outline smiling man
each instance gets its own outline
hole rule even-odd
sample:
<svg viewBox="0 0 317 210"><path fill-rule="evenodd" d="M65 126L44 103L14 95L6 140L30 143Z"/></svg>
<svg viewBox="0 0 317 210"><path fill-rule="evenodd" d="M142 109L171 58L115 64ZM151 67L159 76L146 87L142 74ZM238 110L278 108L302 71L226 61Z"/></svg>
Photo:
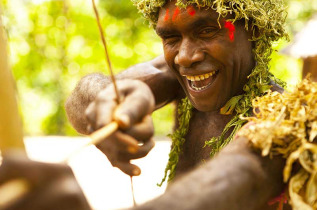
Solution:
<svg viewBox="0 0 317 210"><path fill-rule="evenodd" d="M233 19L233 14L222 19L216 11L209 9L202 9L194 8L196 12L194 16L190 15L185 9L181 9L176 18L164 19L166 11L176 11L178 8L172 0L163 7L160 11L156 27L156 32L162 39L164 50L165 59L168 65L174 73L195 108L201 111L211 111L218 110L233 96L242 93L242 89L247 80L247 77L251 72L255 65L254 57L252 54L252 43L248 40L252 38L252 34L244 29L244 21L235 22L234 42L228 35L228 29L224 27L227 19Z"/></svg>
<svg viewBox="0 0 317 210"><path fill-rule="evenodd" d="M150 116L153 111L173 101L178 104L176 130L171 136L173 142L169 160L163 181L168 177L169 181L176 180L162 197L144 206L147 209L268 209L267 201L282 192L282 161L277 159L273 160L262 158L248 146L246 138L239 138L220 151L224 147L232 140L235 133L241 128L245 121L239 118L241 114L247 116L253 115L251 100L258 96L262 96L270 89L282 91L273 75L269 73L268 65L272 49L272 42L286 36L283 26L285 16L281 0L266 1L260 0L203 0L199 1L189 0L133 0L137 7L149 21L162 39L165 54L147 63L135 65L117 76L119 90L121 97L121 105L116 104L116 96L110 81L106 76L99 74L88 75L81 80L66 103L67 114L74 127L81 133L88 134L106 125L114 120L119 123L120 129L97 146L108 158L112 164L131 176L140 175L140 169L129 161L146 156L154 144L152 138L154 128ZM218 152L218 156L212 156Z"/></svg>

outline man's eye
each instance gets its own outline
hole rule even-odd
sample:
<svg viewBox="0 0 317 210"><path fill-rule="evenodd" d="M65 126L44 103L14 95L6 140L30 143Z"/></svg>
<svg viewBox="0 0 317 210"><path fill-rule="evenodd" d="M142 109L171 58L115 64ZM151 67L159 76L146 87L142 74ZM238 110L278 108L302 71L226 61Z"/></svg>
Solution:
<svg viewBox="0 0 317 210"><path fill-rule="evenodd" d="M163 42L167 44L172 44L176 42L178 39L179 41L179 36L175 35L170 35L162 37Z"/></svg>
<svg viewBox="0 0 317 210"><path fill-rule="evenodd" d="M205 37L210 37L214 35L219 29L215 27L210 27L202 29L199 33L200 36Z"/></svg>

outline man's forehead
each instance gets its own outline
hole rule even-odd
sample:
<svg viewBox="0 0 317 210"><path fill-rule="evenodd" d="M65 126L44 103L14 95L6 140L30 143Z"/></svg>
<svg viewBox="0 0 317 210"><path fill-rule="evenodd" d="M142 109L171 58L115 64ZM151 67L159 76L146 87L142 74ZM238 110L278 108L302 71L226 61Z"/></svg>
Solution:
<svg viewBox="0 0 317 210"><path fill-rule="evenodd" d="M219 18L219 13L218 13L213 9L209 7L210 8L202 7L197 7L196 5L192 4L193 5L188 5L187 8L180 8L175 5L176 1L172 1L162 7L159 12L158 23L157 21L156 29L161 28L167 25L190 25L193 27L198 25L201 24L213 23L218 25L220 20L221 22L223 18Z"/></svg>
<svg viewBox="0 0 317 210"><path fill-rule="evenodd" d="M173 14L175 16L176 13L180 15L181 14L186 14L193 17L197 15L205 16L209 16L211 18L218 18L219 16L219 15L214 9L205 7L198 7L194 4L189 5L185 8L181 8L175 5L175 2L170 2L167 4L163 6L165 7L160 8L159 13L159 19L167 15L168 12L173 18Z"/></svg>

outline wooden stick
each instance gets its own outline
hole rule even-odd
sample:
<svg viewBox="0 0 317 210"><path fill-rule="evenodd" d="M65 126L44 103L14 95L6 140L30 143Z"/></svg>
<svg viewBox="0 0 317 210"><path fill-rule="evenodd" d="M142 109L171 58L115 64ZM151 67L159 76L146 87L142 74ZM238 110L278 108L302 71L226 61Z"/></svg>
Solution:
<svg viewBox="0 0 317 210"><path fill-rule="evenodd" d="M133 201L133 206L136 207L137 205L135 198L135 196L133 184L133 176L130 176L131 189Z"/></svg>
<svg viewBox="0 0 317 210"><path fill-rule="evenodd" d="M18 110L14 80L11 71L9 63L7 47L7 38L1 18L2 13L2 9L0 4L0 150L3 152L8 149L17 148L24 149L23 139L22 122Z"/></svg>
<svg viewBox="0 0 317 210"><path fill-rule="evenodd" d="M96 19L98 26L100 34L101 39L104 47L105 52L106 60L109 70L112 82L113 83L115 92L117 97L116 99L118 104L120 103L120 96L117 87L115 77L113 72L110 58L107 47L107 43L106 41L104 32L101 25L98 11L94 0L92 0L93 7L96 18Z"/></svg>
<svg viewBox="0 0 317 210"><path fill-rule="evenodd" d="M8 59L7 44L7 39L1 17L2 13L2 6L0 3L0 166L1 164L1 151L3 155L3 153L10 149L14 149L18 148L25 151L23 140L23 136L22 123L18 110L14 80L11 71ZM5 209L6 206L20 198L28 192L30 188L26 180L21 178L12 180L5 183L0 186L0 209Z"/></svg>
<svg viewBox="0 0 317 210"><path fill-rule="evenodd" d="M90 139L90 141L85 144L68 155L63 162L63 163L67 163L71 157L75 155L81 151L81 150L90 145L95 145L99 143L107 137L111 135L113 133L118 129L118 123L116 122L111 122L111 123L96 131L89 135Z"/></svg>
<svg viewBox="0 0 317 210"><path fill-rule="evenodd" d="M101 25L98 11L94 0L92 0L92 2L98 26L102 42L104 47L106 58L106 59L110 73L111 79L114 86L114 89L117 97L116 98L118 104L120 104L120 96L117 87L116 82L112 68L110 59L109 54L107 48L107 44L106 42L104 33ZM134 206L136 206L135 198L133 189L133 185L132 176L131 177L131 184L133 200ZM96 137L97 140L99 137L99 133ZM100 133L101 135L101 132Z"/></svg>
<svg viewBox="0 0 317 210"><path fill-rule="evenodd" d="M94 132L89 136L91 138L91 142L90 140L89 144L93 144L95 145L101 142L102 140L110 135L115 132L118 128L118 123L116 122L111 122L111 123L98 130Z"/></svg>

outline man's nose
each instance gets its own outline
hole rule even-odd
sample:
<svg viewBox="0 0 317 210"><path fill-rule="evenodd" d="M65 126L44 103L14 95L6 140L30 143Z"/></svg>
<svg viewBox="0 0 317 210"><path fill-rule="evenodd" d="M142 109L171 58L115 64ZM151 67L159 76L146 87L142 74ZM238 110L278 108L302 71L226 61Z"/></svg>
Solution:
<svg viewBox="0 0 317 210"><path fill-rule="evenodd" d="M181 44L177 55L176 56L174 61L175 63L176 64L182 67L190 67L194 64L203 60L204 58L204 53L195 43L190 40L186 40L184 39Z"/></svg>

